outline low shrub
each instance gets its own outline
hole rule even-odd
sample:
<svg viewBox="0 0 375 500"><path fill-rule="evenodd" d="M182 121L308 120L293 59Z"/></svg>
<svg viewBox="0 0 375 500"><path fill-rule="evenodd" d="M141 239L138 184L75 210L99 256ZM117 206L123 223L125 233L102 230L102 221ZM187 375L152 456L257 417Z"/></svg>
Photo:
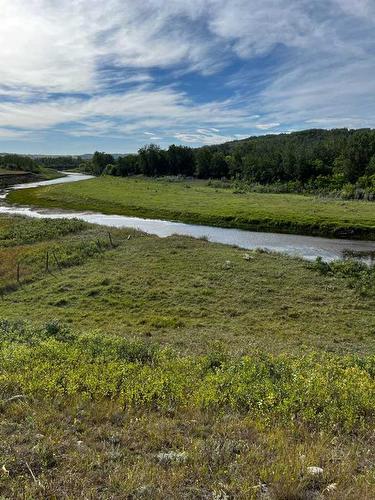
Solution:
<svg viewBox="0 0 375 500"><path fill-rule="evenodd" d="M260 418L265 425L272 425L275 420L284 423L308 424L313 429L325 428L343 432L350 432L367 428L373 424L375 393L375 357L358 358L353 356L337 357L333 355L312 353L298 357L283 355L275 356L259 352L240 357L231 357L222 353L203 356L181 356L169 350L164 350L143 342L131 342L116 336L102 336L96 333L81 335L68 334L60 325L50 323L37 331L22 323L13 324L3 320L0 324L0 391L7 397L20 393L29 397L49 399L72 397L95 400L106 398L117 401L125 407L149 409L193 408L218 412L232 412L249 414L253 418Z"/></svg>
<svg viewBox="0 0 375 500"><path fill-rule="evenodd" d="M365 263L358 260L351 259L339 260L328 263L323 261L321 257L318 257L313 265L314 269L318 270L322 274L341 278L345 280L349 287L355 289L361 296L375 296L375 266L370 266Z"/></svg>
<svg viewBox="0 0 375 500"><path fill-rule="evenodd" d="M37 219L15 218L13 224L8 227L6 231L1 234L1 245L5 246L21 244L27 244L59 238L66 235L80 232L89 227L90 226L86 223L77 219Z"/></svg>

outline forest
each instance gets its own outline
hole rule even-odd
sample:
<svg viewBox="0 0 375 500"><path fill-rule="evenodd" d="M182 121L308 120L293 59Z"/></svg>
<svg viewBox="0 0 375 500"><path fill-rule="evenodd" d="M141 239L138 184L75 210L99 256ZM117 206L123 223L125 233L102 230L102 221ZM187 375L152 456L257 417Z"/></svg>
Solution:
<svg viewBox="0 0 375 500"><path fill-rule="evenodd" d="M4 169L10 170L14 170L28 172L32 172L36 173L39 172L39 167L37 162L30 157L14 154L5 154L0 156L0 167Z"/></svg>
<svg viewBox="0 0 375 500"><path fill-rule="evenodd" d="M41 167L57 170L66 170L78 168L82 162L82 158L75 156L34 156L14 154L0 154L0 167L9 170L15 170L27 172L39 173Z"/></svg>
<svg viewBox="0 0 375 500"><path fill-rule="evenodd" d="M367 129L352 130L344 129L325 130L321 129L312 129L288 134L269 135L198 148L174 145L165 150L154 144L147 145L139 149L138 153L121 156L115 159L111 154L96 152L91 160L82 165L85 170L96 175L106 174L118 176L141 174L148 176L186 176L207 179L219 179L241 181L253 190L277 192L307 192L337 193L346 198L375 199L375 130Z"/></svg>

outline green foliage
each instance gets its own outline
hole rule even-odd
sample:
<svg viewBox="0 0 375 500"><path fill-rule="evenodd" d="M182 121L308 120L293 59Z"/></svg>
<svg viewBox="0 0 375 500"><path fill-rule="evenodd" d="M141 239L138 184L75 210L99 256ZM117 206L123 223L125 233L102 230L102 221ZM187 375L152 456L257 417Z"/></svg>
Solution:
<svg viewBox="0 0 375 500"><path fill-rule="evenodd" d="M101 175L107 168L109 173L111 171L110 166L114 164L114 159L112 155L107 153L101 152L96 151L93 156L92 160L87 166L88 170L95 175Z"/></svg>
<svg viewBox="0 0 375 500"><path fill-rule="evenodd" d="M12 170L18 170L30 172L39 172L39 168L37 162L31 158L26 156L19 155L13 154L7 154L5 155L0 155L0 166Z"/></svg>
<svg viewBox="0 0 375 500"><path fill-rule="evenodd" d="M29 219L17 218L17 222L8 227L5 232L0 233L0 246L7 246L19 244L29 244L40 241L49 240L76 233L88 228L90 226L82 221L75 219L70 220L66 219L57 220L49 219Z"/></svg>
<svg viewBox="0 0 375 500"><path fill-rule="evenodd" d="M276 185L280 188L291 189L294 183L306 190L320 191L319 186L324 185L324 193L337 193L337 178L342 177L343 182L355 186L351 197L373 199L375 191L374 186L364 192L356 191L358 179L364 176L371 176L375 171L375 131L368 129L353 130L343 129L325 130L314 129L288 134L270 135L245 139L212 146L205 146L195 149L173 145L167 150L161 150L158 146L151 144L140 149L138 155L130 155L116 161L113 167L105 172L114 175L127 175L137 173L149 176L172 175L196 176L200 178L214 178L229 177L233 179L241 179L253 185ZM103 158L102 168L96 168L96 152L91 166L94 173L102 173L107 165L114 163L107 158L104 162L104 153L99 153Z"/></svg>
<svg viewBox="0 0 375 500"><path fill-rule="evenodd" d="M80 165L83 160L79 157L73 156L42 156L38 157L37 161L39 165L52 169L60 171L67 170L72 170L77 169Z"/></svg>
<svg viewBox="0 0 375 500"><path fill-rule="evenodd" d="M375 358L371 357L359 361L353 357L338 358L331 355L311 354L296 358L289 356L274 356L256 353L241 358L219 357L210 355L199 357L181 357L140 342L132 343L118 337L89 334L79 336L68 333L59 325L49 323L43 330L34 332L24 325L1 321L0 326L0 391L5 394L15 391L31 396L48 398L77 396L97 400L102 398L117 399L122 405L140 408L180 408L184 407L248 413L272 426L274 418L284 422L297 422L307 424L313 428L329 428L349 432L362 429L371 423L374 416L375 385L373 377Z"/></svg>
<svg viewBox="0 0 375 500"><path fill-rule="evenodd" d="M334 261L330 263L323 262L321 258L317 258L314 266L321 274L339 277L345 279L349 286L354 289L362 296L375 297L375 266L366 264L366 263L351 259Z"/></svg>

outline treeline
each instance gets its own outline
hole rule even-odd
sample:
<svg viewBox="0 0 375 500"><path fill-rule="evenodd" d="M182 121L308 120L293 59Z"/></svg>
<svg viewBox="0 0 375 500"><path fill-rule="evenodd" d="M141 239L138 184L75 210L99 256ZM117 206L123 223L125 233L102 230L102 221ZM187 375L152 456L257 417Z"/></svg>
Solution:
<svg viewBox="0 0 375 500"><path fill-rule="evenodd" d="M57 170L68 170L77 169L82 163L82 158L75 156L43 156L37 158L38 164L43 166L49 168Z"/></svg>
<svg viewBox="0 0 375 500"><path fill-rule="evenodd" d="M37 163L33 159L29 157L15 154L6 154L4 155L0 155L0 167L5 169L37 173L39 171L39 167Z"/></svg>
<svg viewBox="0 0 375 500"><path fill-rule="evenodd" d="M367 129L352 130L344 129L325 130L314 129L288 134L270 135L225 143L221 145L209 146L194 149L189 147L172 145L166 151L153 144L141 148L137 154L130 154L116 159L110 154L96 152L91 161L85 163L85 169L97 175L105 174L121 176L140 174L151 176L175 175L190 176L206 179L235 179L257 184L285 186L286 190L320 189L328 191L346 189L350 191L349 187L375 190L375 130Z"/></svg>
<svg viewBox="0 0 375 500"><path fill-rule="evenodd" d="M14 170L34 173L38 174L43 167L55 170L69 170L76 169L82 166L82 160L80 157L66 156L45 156L37 157L14 154L2 154L0 157L0 167L10 170Z"/></svg>

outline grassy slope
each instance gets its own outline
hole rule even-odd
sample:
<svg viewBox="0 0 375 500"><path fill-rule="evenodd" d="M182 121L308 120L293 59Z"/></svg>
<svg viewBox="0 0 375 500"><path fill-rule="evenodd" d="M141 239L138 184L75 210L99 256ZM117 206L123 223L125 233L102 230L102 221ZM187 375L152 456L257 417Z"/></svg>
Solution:
<svg viewBox="0 0 375 500"><path fill-rule="evenodd" d="M264 194L256 193L236 194L226 189L212 189L205 181L183 182L170 182L139 178L121 178L105 177L82 182L20 191L11 193L9 198L11 202L49 207L58 207L144 217L172 219L193 223L252 229L335 236L347 236L375 239L375 206L369 202L324 200L309 196L282 194Z"/></svg>
<svg viewBox="0 0 375 500"><path fill-rule="evenodd" d="M19 171L0 168L0 186L2 188L11 186L15 184L22 183L55 179L65 175L57 171L56 170L44 167L40 167L38 173L32 173L28 171Z"/></svg>
<svg viewBox="0 0 375 500"><path fill-rule="evenodd" d="M31 320L32 328L0 321L0 466L0 496L7 498L216 498L258 499L260 482L273 499L335 498L340 499L369 499L374 497L373 394L373 359L346 357L342 353L374 354L375 297L360 297L344 278L320 275L306 261L254 252L247 261L242 250L181 237L164 239L124 230L110 230L116 247L112 249L106 229L74 221L27 220L2 216L0 220L0 281L8 288L0 302L0 318ZM308 466L322 466L323 474L315 478L308 474ZM21 260L21 285L15 284L15 264ZM161 350L158 346L170 346L188 357ZM46 251L50 256L50 274L45 272ZM51 321L54 317L70 328L71 332ZM23 394L23 398L8 401L15 394ZM61 268L52 258L53 249Z"/></svg>
<svg viewBox="0 0 375 500"><path fill-rule="evenodd" d="M20 170L13 170L2 168L0 166L0 176L4 175L9 176L7 175L16 176L23 175L27 172Z"/></svg>
<svg viewBox="0 0 375 500"><path fill-rule="evenodd" d="M375 302L373 297L361 298L343 279L319 275L306 261L255 252L249 261L244 259L245 252L234 248L181 237L162 239L129 231L111 230L114 241L120 244L116 249L108 248L109 240L106 228L68 222L63 231L61 221L24 221L2 217L0 227L1 286L16 290L5 294L0 304L0 315L13 318L29 318L37 322L58 318L79 329L98 328L131 336L151 337L156 341L192 352L200 352L219 339L233 351L259 346L276 352L282 350L301 350L303 345L343 352L351 351L364 352L374 345L375 317L373 313ZM15 281L17 262L21 262L21 281L33 280L29 285L18 288ZM45 273L45 255L49 248L52 275ZM71 267L59 272L51 248L59 261ZM106 252L99 253L96 243L99 238ZM25 245L21 241L33 242L39 233L44 240ZM10 224L12 239L5 238ZM66 236L55 236L57 230ZM3 228L3 237L1 241L1 224Z"/></svg>
<svg viewBox="0 0 375 500"><path fill-rule="evenodd" d="M40 175L43 179L44 180L50 180L59 178L65 176L65 174L58 171L57 170L41 166L40 168L39 166L40 172L41 173L37 175Z"/></svg>

